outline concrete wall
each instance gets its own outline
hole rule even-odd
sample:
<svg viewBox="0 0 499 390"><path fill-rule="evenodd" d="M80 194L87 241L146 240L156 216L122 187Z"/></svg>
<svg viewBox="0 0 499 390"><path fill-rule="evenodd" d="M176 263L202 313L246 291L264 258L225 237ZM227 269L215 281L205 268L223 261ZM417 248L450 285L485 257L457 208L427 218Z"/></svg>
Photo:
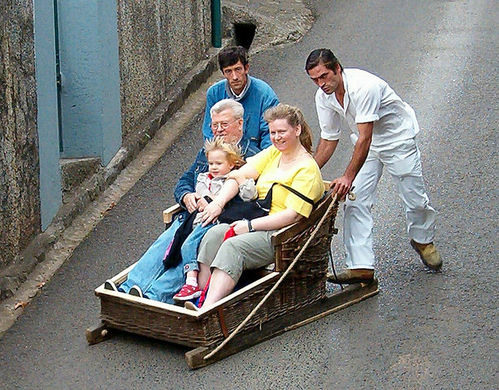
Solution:
<svg viewBox="0 0 499 390"><path fill-rule="evenodd" d="M37 110L36 97L32 0L1 0L0 5L0 267L4 266L26 247L29 242L40 230L39 181L39 168L36 123Z"/></svg>
<svg viewBox="0 0 499 390"><path fill-rule="evenodd" d="M211 44L210 0L140 0L123 0L118 2L118 17L121 87L122 130L124 138L160 103L178 80L201 60L205 59L206 53Z"/></svg>

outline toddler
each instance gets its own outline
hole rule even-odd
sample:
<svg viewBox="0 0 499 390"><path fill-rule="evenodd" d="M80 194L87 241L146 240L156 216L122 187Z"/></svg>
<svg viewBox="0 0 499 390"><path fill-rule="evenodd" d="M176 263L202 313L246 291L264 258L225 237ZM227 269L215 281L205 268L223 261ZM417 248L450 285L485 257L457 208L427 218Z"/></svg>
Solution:
<svg viewBox="0 0 499 390"><path fill-rule="evenodd" d="M239 148L231 144L225 143L220 137L215 139L206 141L204 147L208 162L209 167L208 172L199 174L195 189L196 193L199 197L198 206L204 203L203 200L210 202L218 193L221 189L227 177L227 175L233 168L238 168L244 164ZM192 224L192 230L181 246L180 251L181 257L184 264L184 273L186 276L186 281L184 285L181 289L173 298L177 302L190 300L201 296L201 290L198 285L197 278L199 267L197 262L197 258L199 245L204 235L213 224L202 227L201 215L198 213L194 217ZM255 199L257 196L256 187L254 181L248 181L240 186L239 196L245 201ZM171 247L165 257L165 262L171 254Z"/></svg>

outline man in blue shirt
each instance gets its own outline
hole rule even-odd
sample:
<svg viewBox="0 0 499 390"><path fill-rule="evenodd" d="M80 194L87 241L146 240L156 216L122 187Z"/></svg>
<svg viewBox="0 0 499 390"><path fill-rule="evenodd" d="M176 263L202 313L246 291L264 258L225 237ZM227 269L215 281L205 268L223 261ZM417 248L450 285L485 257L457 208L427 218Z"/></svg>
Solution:
<svg viewBox="0 0 499 390"><path fill-rule="evenodd" d="M210 109L214 104L223 99L233 99L241 103L244 108L244 133L243 140L249 140L252 146L256 147L261 150L271 145L268 129L268 125L263 118L263 114L267 109L276 105L279 103L277 96L271 87L264 81L248 75L249 66L246 48L239 46L225 48L221 50L218 56L219 67L225 79L218 82L211 86L207 92L207 99L203 127L203 136L205 140L213 137L213 133L210 126L211 121L210 114Z"/></svg>

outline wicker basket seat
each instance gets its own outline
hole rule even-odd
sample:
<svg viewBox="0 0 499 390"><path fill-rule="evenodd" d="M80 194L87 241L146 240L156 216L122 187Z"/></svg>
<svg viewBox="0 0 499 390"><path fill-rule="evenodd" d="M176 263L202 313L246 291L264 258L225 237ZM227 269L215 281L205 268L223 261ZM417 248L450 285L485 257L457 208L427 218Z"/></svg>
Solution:
<svg viewBox="0 0 499 390"><path fill-rule="evenodd" d="M292 261L310 236L332 201L331 197L327 196L315 207L310 217L276 232L272 238L275 256L275 271L268 273L209 307L204 307L196 312L177 306L104 289L104 285L99 286L95 291L101 302L101 320L108 328L113 328L191 347L210 346L221 341L237 327L273 286ZM268 321L300 309L326 297L326 277L331 239L336 230L333 226L339 204L335 204L314 238L296 265L283 282L239 333L253 330ZM118 285L123 282L134 264L111 279Z"/></svg>

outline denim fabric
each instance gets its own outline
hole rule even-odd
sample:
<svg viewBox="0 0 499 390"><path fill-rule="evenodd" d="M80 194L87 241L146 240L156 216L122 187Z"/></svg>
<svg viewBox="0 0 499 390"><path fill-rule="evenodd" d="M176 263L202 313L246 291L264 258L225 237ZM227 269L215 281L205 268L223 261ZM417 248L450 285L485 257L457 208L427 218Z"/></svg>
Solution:
<svg viewBox="0 0 499 390"><path fill-rule="evenodd" d="M198 153L194 162L191 166L181 177L177 183L174 192L174 196L177 203L184 207L183 203L181 201L184 195L188 193L195 193L195 186L197 181L197 177L200 173L208 171L208 164L204 149L203 147Z"/></svg>
<svg viewBox="0 0 499 390"><path fill-rule="evenodd" d="M197 224L184 242L181 248L182 263L184 264L184 274L190 271L199 270L197 260L199 245L206 232L215 225L211 224L204 227L200 224Z"/></svg>
<svg viewBox="0 0 499 390"><path fill-rule="evenodd" d="M160 274L144 289L142 289L144 296L151 299L166 303L174 303L173 297L181 288L185 284L186 276L185 278L186 270L189 268L198 270L197 255L199 244L204 235L213 225L211 224L205 227L199 225L195 227L184 243L181 248L182 258L180 262L174 267L169 268L165 270Z"/></svg>
<svg viewBox="0 0 499 390"><path fill-rule="evenodd" d="M129 272L127 280L119 286L120 291L128 293L131 287L135 285L139 286L144 293L146 292L153 282L165 272L163 261L164 254L168 246L172 240L178 228L182 222L180 217L174 221L170 227L161 234L142 256L131 271Z"/></svg>
<svg viewBox="0 0 499 390"><path fill-rule="evenodd" d="M168 230L162 233L158 238L144 254L129 273L126 281L119 286L119 290L123 292L128 293L131 287L135 285L139 286L145 297L162 302L169 303L174 303L173 297L181 288L185 282L184 270L187 262L182 259L176 266L165 270L163 260L166 249L173 239L175 233L181 224L183 218L179 218L174 221ZM190 234L184 245L187 243L188 251L194 253L194 262L197 267L196 257L199 243L204 234L212 225L209 225L204 228L194 229L193 231L194 235ZM192 262L193 257L184 257ZM197 245L194 244L197 239Z"/></svg>
<svg viewBox="0 0 499 390"><path fill-rule="evenodd" d="M195 260L197 256L198 244L207 229L199 232L197 244L188 244L187 252L191 252L186 261L182 260L177 266L165 270L163 260L166 250L173 239L175 233L186 216L186 212L182 212L167 230L163 232L139 260L129 274L127 280L119 286L119 290L123 292L128 293L132 286L136 285L140 287L143 293L147 298L169 303L173 303L172 296L179 291L185 282L184 269L188 261L191 265L193 261L194 246L195 248ZM208 165L204 150L205 149L201 149L189 170L184 173L177 184L174 194L176 201L183 206L180 201L186 193L195 192L195 186L197 177L200 173L208 171ZM250 144L249 140L240 142L240 146L244 156L249 157L259 152L257 148Z"/></svg>
<svg viewBox="0 0 499 390"><path fill-rule="evenodd" d="M183 270L184 268L184 264L182 260L174 267L167 269L155 279L143 293L146 298L170 304L174 304L173 297L182 287L185 283L185 278Z"/></svg>
<svg viewBox="0 0 499 390"><path fill-rule="evenodd" d="M244 139L239 142L239 147L241 148L241 152L245 159L249 157L251 157L260 152L262 150L257 146L256 146L252 143L251 143L249 139Z"/></svg>

